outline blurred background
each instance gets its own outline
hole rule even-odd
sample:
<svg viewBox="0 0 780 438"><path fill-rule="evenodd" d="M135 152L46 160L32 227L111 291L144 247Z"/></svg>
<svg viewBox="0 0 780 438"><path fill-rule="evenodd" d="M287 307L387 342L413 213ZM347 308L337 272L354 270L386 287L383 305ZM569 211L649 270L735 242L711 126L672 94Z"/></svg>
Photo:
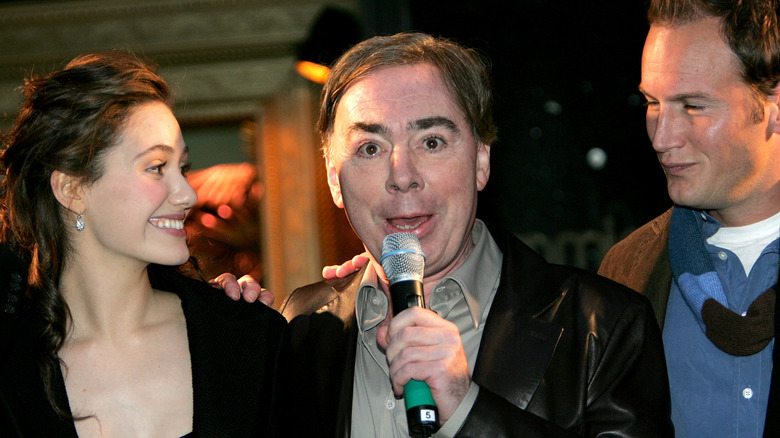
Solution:
<svg viewBox="0 0 780 438"><path fill-rule="evenodd" d="M157 64L161 75L172 85L178 98L175 110L191 153L194 170L189 179L199 194L199 202L189 221L194 252L208 276L223 272L250 273L277 294L277 304L296 286L319 280L321 266L344 261L363 250L342 213L332 203L325 181L323 161L314 129L320 84L302 75L301 60L327 65L352 44L369 36L414 30L447 37L479 50L492 60L499 141L493 147L491 180L480 197L479 216L495 226L507 227L550 260L595 270L608 247L669 207L663 175L645 133L643 99L638 91L641 51L647 28L644 2L544 1L345 0L341 1L287 0L155 0L33 1L0 1L0 129L8 129L22 98L18 89L25 78L63 67L74 56L91 50L128 49Z"/></svg>

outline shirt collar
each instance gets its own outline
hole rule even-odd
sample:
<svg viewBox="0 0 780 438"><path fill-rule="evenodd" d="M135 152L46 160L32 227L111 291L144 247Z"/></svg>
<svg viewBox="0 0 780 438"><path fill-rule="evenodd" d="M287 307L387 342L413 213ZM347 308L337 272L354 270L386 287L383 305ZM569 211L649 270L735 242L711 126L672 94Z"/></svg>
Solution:
<svg viewBox="0 0 780 438"><path fill-rule="evenodd" d="M361 332L371 330L384 320L387 314L388 306L388 301L387 297L382 290L378 288L378 276L374 268L374 265L370 263L365 270L361 282L355 302L358 328Z"/></svg>
<svg viewBox="0 0 780 438"><path fill-rule="evenodd" d="M719 221L709 214L704 211L698 210L694 210L696 219L701 229L702 235L705 240L715 234L722 225Z"/></svg>
<svg viewBox="0 0 780 438"><path fill-rule="evenodd" d="M477 219L472 230L472 238L475 245L468 257L457 269L438 282L431 295L429 307L445 319L460 300L465 300L475 329L484 321L492 295L498 285L501 267L502 255L497 245L482 221ZM379 277L371 264L364 272L356 301L356 311L358 328L364 332L377 326L387 316L388 300L385 294L377 287Z"/></svg>

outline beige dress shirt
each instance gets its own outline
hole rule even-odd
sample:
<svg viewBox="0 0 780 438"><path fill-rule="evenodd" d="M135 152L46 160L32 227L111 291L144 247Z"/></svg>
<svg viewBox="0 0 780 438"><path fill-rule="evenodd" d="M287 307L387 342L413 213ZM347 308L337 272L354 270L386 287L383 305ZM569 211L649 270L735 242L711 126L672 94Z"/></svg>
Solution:
<svg viewBox="0 0 780 438"><path fill-rule="evenodd" d="M384 353L377 345L376 337L378 326L387 316L388 306L387 296L377 286L377 274L370 265L364 275L356 301L356 312L359 331L353 388L352 421L352 437L409 438L404 400L395 398L389 378L389 367ZM436 285L426 306L442 317L456 325L459 329L470 371L473 373L485 322L499 282L502 259L502 254L483 222L477 219L471 235L475 246L463 264ZM475 400L479 390L478 385L473 382L465 398L451 417L433 437L453 437L463 424Z"/></svg>

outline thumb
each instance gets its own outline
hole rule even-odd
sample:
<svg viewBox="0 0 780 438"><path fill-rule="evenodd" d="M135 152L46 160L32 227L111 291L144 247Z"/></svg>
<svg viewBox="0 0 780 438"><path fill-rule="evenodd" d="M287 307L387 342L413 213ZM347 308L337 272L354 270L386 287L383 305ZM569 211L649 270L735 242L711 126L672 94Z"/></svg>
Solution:
<svg viewBox="0 0 780 438"><path fill-rule="evenodd" d="M378 328L377 333L377 344L382 350L386 350L389 343L388 334L388 325L383 325Z"/></svg>

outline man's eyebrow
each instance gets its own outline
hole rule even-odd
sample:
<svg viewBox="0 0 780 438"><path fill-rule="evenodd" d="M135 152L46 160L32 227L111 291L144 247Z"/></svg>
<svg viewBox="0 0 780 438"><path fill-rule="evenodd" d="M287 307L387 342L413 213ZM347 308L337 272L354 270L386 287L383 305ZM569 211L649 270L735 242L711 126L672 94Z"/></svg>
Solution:
<svg viewBox="0 0 780 438"><path fill-rule="evenodd" d="M668 100L675 102L680 102L685 101L691 99L711 99L710 95L700 92L691 92L689 93L681 93L674 95ZM648 97L652 97L652 95L646 92L640 85L638 88L640 92L644 95Z"/></svg>
<svg viewBox="0 0 780 438"><path fill-rule="evenodd" d="M445 117L439 116L435 116L412 121L407 124L407 130L423 130L438 126L446 128L456 134L459 134L460 132L456 124L451 120ZM389 130L387 126L377 123L356 122L349 129L350 134L357 132L366 132L376 134L385 134L389 132Z"/></svg>
<svg viewBox="0 0 780 438"><path fill-rule="evenodd" d="M350 133L359 132L365 132L377 134L387 133L389 129L385 126L377 123L356 122L350 127L349 131Z"/></svg>
<svg viewBox="0 0 780 438"><path fill-rule="evenodd" d="M436 117L431 117L417 120L410 122L407 128L409 130L422 130L431 128L439 126L444 127L457 134L459 130L456 124L451 120L445 117L435 116Z"/></svg>

